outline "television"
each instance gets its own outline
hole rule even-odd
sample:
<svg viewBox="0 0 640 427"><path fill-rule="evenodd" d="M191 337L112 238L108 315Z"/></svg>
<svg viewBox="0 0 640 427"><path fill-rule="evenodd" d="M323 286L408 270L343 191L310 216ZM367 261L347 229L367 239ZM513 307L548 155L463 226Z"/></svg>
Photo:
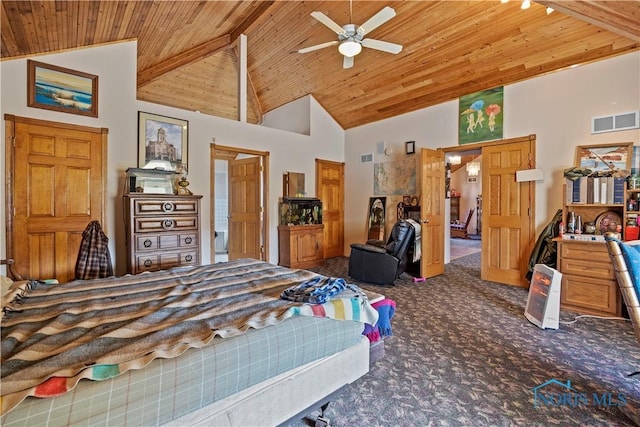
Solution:
<svg viewBox="0 0 640 427"><path fill-rule="evenodd" d="M532 276L524 315L530 322L543 329L558 329L559 325L560 298L562 274L557 270L542 264L535 264Z"/></svg>

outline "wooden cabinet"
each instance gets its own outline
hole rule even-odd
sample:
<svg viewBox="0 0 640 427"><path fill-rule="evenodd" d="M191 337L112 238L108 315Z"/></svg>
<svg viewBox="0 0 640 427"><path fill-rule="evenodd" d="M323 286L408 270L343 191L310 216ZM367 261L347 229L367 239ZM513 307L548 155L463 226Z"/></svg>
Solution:
<svg viewBox="0 0 640 427"><path fill-rule="evenodd" d="M200 264L200 200L202 196L184 196L139 194L129 194L124 196L124 203L126 227L127 265L127 273L135 274L145 271L154 271L179 266Z"/></svg>
<svg viewBox="0 0 640 427"><path fill-rule="evenodd" d="M562 273L561 308L580 313L607 316L621 316L622 306L621 297L615 277L615 273L605 243L567 240L558 239L558 270Z"/></svg>
<svg viewBox="0 0 640 427"><path fill-rule="evenodd" d="M622 309L622 300L615 277L612 263L605 245L604 241L591 241L571 240L558 238L558 270L563 274L561 292L561 308L580 313L607 316L620 316ZM566 185L564 189L563 218L566 231L569 212L573 212L576 217L580 216L583 224L593 222L598 225L598 218L605 214L619 222L624 218L624 204L572 203L567 203ZM596 235L592 238L601 238L601 231L596 228ZM590 235L583 234L575 238L586 238ZM614 231L617 224L612 224Z"/></svg>
<svg viewBox="0 0 640 427"><path fill-rule="evenodd" d="M453 223L460 220L460 196L451 196L450 201L450 222Z"/></svg>
<svg viewBox="0 0 640 427"><path fill-rule="evenodd" d="M304 269L320 265L324 259L323 248L323 224L317 224L313 225L296 225L292 226L282 225L278 226L279 248L279 265L294 268L299 268Z"/></svg>

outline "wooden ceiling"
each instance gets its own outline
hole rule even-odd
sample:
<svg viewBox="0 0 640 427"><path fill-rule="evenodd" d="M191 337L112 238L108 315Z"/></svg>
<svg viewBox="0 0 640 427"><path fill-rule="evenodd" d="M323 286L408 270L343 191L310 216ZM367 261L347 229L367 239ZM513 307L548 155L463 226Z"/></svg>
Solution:
<svg viewBox="0 0 640 427"><path fill-rule="evenodd" d="M577 64L590 62L638 50L640 46L640 1L537 1L527 10L520 9L520 1L514 0L504 4L498 1L353 1L352 5L346 1L1 1L1 58L5 60L112 42L138 39L138 99L232 119L238 119L239 60L237 41L240 34L247 35L248 104L247 121L260 123L261 115L309 93L346 129L438 104L474 92L527 79ZM342 58L335 45L303 55L296 51L301 48L337 39L336 34L309 15L313 11L321 11L340 25L351 22L361 24L388 4L396 10L396 16L370 33L367 37L403 44L403 51L396 55L366 48L356 57L354 68L342 69ZM555 7L555 12L546 15L545 6Z"/></svg>

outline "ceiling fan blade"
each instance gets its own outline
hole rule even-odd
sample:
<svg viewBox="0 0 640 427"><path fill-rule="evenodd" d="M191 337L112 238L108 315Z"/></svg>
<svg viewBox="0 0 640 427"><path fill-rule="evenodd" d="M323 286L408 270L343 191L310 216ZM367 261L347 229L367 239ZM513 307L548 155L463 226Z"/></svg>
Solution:
<svg viewBox="0 0 640 427"><path fill-rule="evenodd" d="M401 52L403 47L402 45L397 44L383 41L374 39L365 39L360 42L365 47L370 48L390 53L397 54Z"/></svg>
<svg viewBox="0 0 640 427"><path fill-rule="evenodd" d="M367 20L365 23L358 27L357 32L362 36L363 36L372 31L379 26L383 24L395 16L397 15L394 9L388 6L382 9L377 13Z"/></svg>
<svg viewBox="0 0 640 427"><path fill-rule="evenodd" d="M345 35L346 33L344 29L336 23L323 13L318 11L311 12L311 16L335 32L339 35Z"/></svg>
<svg viewBox="0 0 640 427"><path fill-rule="evenodd" d="M339 44L339 41L329 41L331 42L327 42L320 44L304 48L298 50L298 53L306 53L317 50L327 47L332 46Z"/></svg>
<svg viewBox="0 0 640 427"><path fill-rule="evenodd" d="M354 64L354 57L350 57L344 56L343 64L343 68L347 69L348 68L352 68Z"/></svg>

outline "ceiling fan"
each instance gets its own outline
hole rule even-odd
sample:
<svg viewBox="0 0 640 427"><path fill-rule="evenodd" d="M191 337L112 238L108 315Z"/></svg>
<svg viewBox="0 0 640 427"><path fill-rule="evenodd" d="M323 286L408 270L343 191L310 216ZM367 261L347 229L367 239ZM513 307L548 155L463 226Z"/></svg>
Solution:
<svg viewBox="0 0 640 427"><path fill-rule="evenodd" d="M311 16L338 34L338 40L323 43L298 50L299 53L305 53L317 50L326 47L338 45L338 50L344 57L343 68L351 68L354 63L354 57L361 52L363 46L369 48L395 54L399 53L402 49L402 45L374 39L364 38L364 36L397 15L392 7L386 6L370 18L363 24L359 26L351 23L340 26L323 13L319 11L312 12ZM350 20L352 20L351 15L351 1L350 4Z"/></svg>

